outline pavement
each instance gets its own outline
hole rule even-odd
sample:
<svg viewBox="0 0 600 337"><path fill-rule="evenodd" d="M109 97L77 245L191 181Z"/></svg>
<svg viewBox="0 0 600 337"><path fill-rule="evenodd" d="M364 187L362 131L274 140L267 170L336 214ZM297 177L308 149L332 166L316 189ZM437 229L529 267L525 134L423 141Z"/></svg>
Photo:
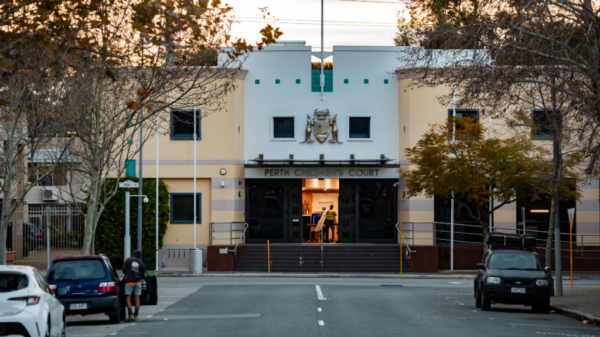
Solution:
<svg viewBox="0 0 600 337"><path fill-rule="evenodd" d="M67 334L71 337L99 337L108 336L141 337L195 335L220 337L237 335L252 336L380 336L403 335L432 336L507 336L515 337L544 335L600 337L600 326L584 324L579 320L553 312L546 314L533 313L529 307L492 304L492 311L485 312L475 307L472 279L364 278L293 278L212 276L208 277L162 277L158 278L159 306L142 306L139 323L108 324L108 317L104 315L74 316L67 318ZM576 289L600 288L600 279L582 279L573 281ZM565 289L570 282L563 282Z"/></svg>
<svg viewBox="0 0 600 337"><path fill-rule="evenodd" d="M578 286L570 287L570 282L563 283L563 296L551 298L551 306L558 312L583 321L600 325L600 285L595 287L585 286Z"/></svg>

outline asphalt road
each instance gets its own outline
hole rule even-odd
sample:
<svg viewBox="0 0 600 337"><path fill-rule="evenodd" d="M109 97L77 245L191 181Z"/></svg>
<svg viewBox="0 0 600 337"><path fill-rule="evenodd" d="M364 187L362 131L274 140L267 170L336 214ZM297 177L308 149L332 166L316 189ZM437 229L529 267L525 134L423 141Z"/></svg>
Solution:
<svg viewBox="0 0 600 337"><path fill-rule="evenodd" d="M592 336L600 337L600 327L583 323L555 313L547 315L534 313L528 308L520 306L492 305L492 311L484 312L475 308L471 280L447 280L334 279L244 278L212 278L159 278L159 305L141 308L139 323L108 324L108 317L103 315L80 316L68 317L67 336L72 337L88 337L121 336L125 337L180 336L404 336ZM600 279L575 281L575 286L600 286Z"/></svg>

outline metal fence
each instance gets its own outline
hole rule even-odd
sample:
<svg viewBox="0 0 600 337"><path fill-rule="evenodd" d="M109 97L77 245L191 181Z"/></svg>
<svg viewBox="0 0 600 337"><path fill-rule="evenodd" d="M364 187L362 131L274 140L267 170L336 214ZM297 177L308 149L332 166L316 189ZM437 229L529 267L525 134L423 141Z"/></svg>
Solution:
<svg viewBox="0 0 600 337"><path fill-rule="evenodd" d="M69 256L80 255L82 246L84 227L84 218L80 212L80 206L72 205L27 205L13 215L8 230L8 250L16 252L14 264L21 265L29 265L44 271L54 258L61 256Z"/></svg>
<svg viewBox="0 0 600 337"><path fill-rule="evenodd" d="M447 245L451 243L450 234L450 223L442 222L402 222L404 236L411 246L417 245ZM598 255L600 251L600 234L572 234L573 253L578 253L581 258L600 259ZM474 244L481 245L482 239L482 235L481 226L477 225L455 223L454 237L453 244ZM493 226L493 231L518 234L530 234L536 237L537 244L537 248L546 248L548 232L529 229L517 228L506 228ZM569 233L561 233L561 251L569 251ZM550 232L553 239L554 239L554 233Z"/></svg>

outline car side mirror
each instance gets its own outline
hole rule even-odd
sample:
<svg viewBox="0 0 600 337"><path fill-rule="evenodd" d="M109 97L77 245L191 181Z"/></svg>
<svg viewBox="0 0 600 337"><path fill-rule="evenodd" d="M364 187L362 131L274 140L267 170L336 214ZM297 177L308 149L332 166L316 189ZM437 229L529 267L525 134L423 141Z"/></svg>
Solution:
<svg viewBox="0 0 600 337"><path fill-rule="evenodd" d="M549 274L551 271L550 267L545 267L544 269L545 273Z"/></svg>
<svg viewBox="0 0 600 337"><path fill-rule="evenodd" d="M481 264L477 264L476 267L477 269L484 270L486 269L485 265L480 263Z"/></svg>

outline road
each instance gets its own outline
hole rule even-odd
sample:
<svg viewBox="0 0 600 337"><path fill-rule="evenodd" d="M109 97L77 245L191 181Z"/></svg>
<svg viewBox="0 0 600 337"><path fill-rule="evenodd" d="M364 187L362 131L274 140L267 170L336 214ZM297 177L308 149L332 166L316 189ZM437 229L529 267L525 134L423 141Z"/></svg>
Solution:
<svg viewBox="0 0 600 337"><path fill-rule="evenodd" d="M600 327L583 323L555 313L547 315L534 313L528 308L521 306L492 305L492 311L484 312L475 308L471 280L344 279L329 278L307 279L269 278L159 278L159 305L140 309L140 322L109 325L107 316L99 315L68 317L67 336L72 337L92 337L115 336L131 337L176 336L366 336L519 336L600 336ZM600 286L600 279L575 281L575 286Z"/></svg>

